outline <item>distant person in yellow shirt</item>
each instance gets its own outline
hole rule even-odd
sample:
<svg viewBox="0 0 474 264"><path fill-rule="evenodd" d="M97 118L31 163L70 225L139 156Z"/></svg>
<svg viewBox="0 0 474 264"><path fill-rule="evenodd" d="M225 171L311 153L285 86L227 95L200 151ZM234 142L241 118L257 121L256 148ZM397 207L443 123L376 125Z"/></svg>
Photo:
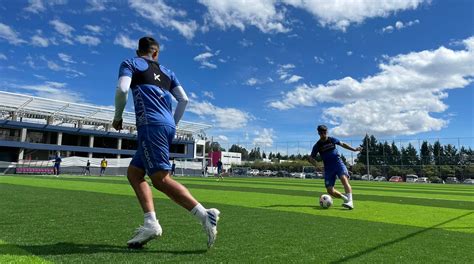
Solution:
<svg viewBox="0 0 474 264"><path fill-rule="evenodd" d="M101 176L103 176L105 173L106 167L107 169L107 163L108 165L106 158L105 160L105 156L101 162L100 175Z"/></svg>

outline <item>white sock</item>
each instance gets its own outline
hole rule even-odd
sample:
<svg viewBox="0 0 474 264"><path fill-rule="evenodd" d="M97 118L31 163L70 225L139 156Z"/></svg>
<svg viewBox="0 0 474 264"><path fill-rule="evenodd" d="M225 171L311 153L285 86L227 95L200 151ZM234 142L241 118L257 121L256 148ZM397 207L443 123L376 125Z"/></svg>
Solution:
<svg viewBox="0 0 474 264"><path fill-rule="evenodd" d="M149 212L144 214L144 226L147 227L154 227L156 226L158 221L156 217L156 213L154 212Z"/></svg>
<svg viewBox="0 0 474 264"><path fill-rule="evenodd" d="M349 201L352 201L352 193L346 193L346 195Z"/></svg>
<svg viewBox="0 0 474 264"><path fill-rule="evenodd" d="M345 195L341 193L341 198L345 201L343 202L348 202L349 200L349 198Z"/></svg>
<svg viewBox="0 0 474 264"><path fill-rule="evenodd" d="M199 203L189 212L195 216L202 222L204 222L206 220L207 216L207 212L205 208Z"/></svg>

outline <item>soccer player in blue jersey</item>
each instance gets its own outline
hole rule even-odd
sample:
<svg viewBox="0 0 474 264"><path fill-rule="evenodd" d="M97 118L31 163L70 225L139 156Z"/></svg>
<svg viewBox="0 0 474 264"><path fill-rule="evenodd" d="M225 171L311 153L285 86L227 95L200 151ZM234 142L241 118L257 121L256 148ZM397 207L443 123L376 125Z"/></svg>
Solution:
<svg viewBox="0 0 474 264"><path fill-rule="evenodd" d="M57 176L55 177L59 177L60 171L60 165L62 161L61 157L60 157L59 153L58 153L55 158L54 162L54 166L53 170L55 175Z"/></svg>
<svg viewBox="0 0 474 264"><path fill-rule="evenodd" d="M325 184L328 194L334 197L341 198L344 200L343 207L350 209L354 208L352 196L352 189L349 180L349 174L347 169L340 157L335 145L339 145L344 148L353 151L360 151L361 147L354 148L347 144L338 140L338 139L328 136L328 128L324 125L319 125L317 129L320 138L313 147L310 158L311 163L316 166L316 162L315 159L318 153L320 154L324 165L324 176ZM345 190L345 194L341 193L334 188L336 179L338 177L343 185Z"/></svg>
<svg viewBox="0 0 474 264"><path fill-rule="evenodd" d="M201 221L208 238L208 248L214 244L217 233L217 223L220 212L215 208L205 209L191 194L187 188L172 179L170 175L171 165L169 161L169 149L175 135L176 126L181 119L188 101L187 95L173 72L158 63L159 45L152 37L144 37L139 40L137 56L123 61L120 67L118 84L115 97L115 115L112 126L118 130L122 129L122 116L126 103L129 89L132 89L136 119L138 148L128 168L127 174L128 180L135 192L144 213L144 225L139 227L133 236L127 243L130 248L138 248L162 234L162 229L156 216L151 189L144 177L148 175L154 187L165 194L175 202L189 211ZM177 106L173 115L172 111L172 100L173 96L177 101Z"/></svg>

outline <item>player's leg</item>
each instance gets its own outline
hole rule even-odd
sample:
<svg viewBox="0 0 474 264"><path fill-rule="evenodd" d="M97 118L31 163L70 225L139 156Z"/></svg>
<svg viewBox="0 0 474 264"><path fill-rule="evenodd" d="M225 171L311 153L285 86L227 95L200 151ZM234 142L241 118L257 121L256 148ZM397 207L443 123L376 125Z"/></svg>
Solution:
<svg viewBox="0 0 474 264"><path fill-rule="evenodd" d="M349 180L347 176L345 175L344 175L340 177L341 183L343 184L346 194L345 194L348 200L347 201L343 203L343 206L349 209L353 209L354 207L352 197L352 189L349 183Z"/></svg>
<svg viewBox="0 0 474 264"><path fill-rule="evenodd" d="M325 186L328 193L329 194L334 197L343 199L346 203L347 199L347 197L338 191L334 188L337 174L332 170L325 170L324 176L325 178Z"/></svg>
<svg viewBox="0 0 474 264"><path fill-rule="evenodd" d="M128 168L127 173L127 177L130 184L134 190L137 197L139 201L141 207L144 213L153 212L155 211L153 202L151 189L149 185L145 179L145 170L141 168L137 167L131 164Z"/></svg>
<svg viewBox="0 0 474 264"><path fill-rule="evenodd" d="M349 183L349 176L348 178L349 173L347 170L346 165L345 165L341 163L338 167L337 165L337 170L336 172L339 179L344 187L345 195L347 198L342 205L343 206L350 209L354 209L354 205L352 201L352 188L350 184Z"/></svg>
<svg viewBox="0 0 474 264"><path fill-rule="evenodd" d="M208 236L208 247L211 247L215 241L217 233L217 222L219 219L219 210L213 208L209 209L204 208L191 194L187 188L170 177L171 166L169 159L169 149L175 134L175 129L167 126L157 126L149 128L146 134L148 138L144 139L145 141L141 143L143 152L147 154L144 163L154 187L165 194L175 202L189 211L201 222Z"/></svg>
<svg viewBox="0 0 474 264"><path fill-rule="evenodd" d="M132 238L127 243L130 248L140 248L149 241L161 235L162 233L162 229L156 217L151 189L149 185L144 178L145 174L145 170L141 158L142 153L139 148L137 151L130 164L127 171L127 179L134 190L137 198L144 213L144 225L137 228Z"/></svg>
<svg viewBox="0 0 474 264"><path fill-rule="evenodd" d="M211 247L215 241L217 233L217 222L219 218L220 211L214 208L208 209L204 208L192 195L187 188L171 178L169 171L156 171L150 178L152 181L154 187L165 194L176 203L189 211L201 222L208 236L208 247Z"/></svg>
<svg viewBox="0 0 474 264"><path fill-rule="evenodd" d="M186 187L185 187L171 178L169 171L158 171L152 174L154 175L149 176L152 181L153 186L158 190L165 194L171 199L181 206L190 211L195 207L198 203Z"/></svg>

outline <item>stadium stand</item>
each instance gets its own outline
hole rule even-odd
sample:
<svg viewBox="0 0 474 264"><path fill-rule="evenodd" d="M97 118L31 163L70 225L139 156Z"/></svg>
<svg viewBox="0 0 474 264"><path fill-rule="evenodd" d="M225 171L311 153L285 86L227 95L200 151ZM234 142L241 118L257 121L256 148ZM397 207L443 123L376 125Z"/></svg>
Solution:
<svg viewBox="0 0 474 264"><path fill-rule="evenodd" d="M62 167L64 173L80 173L89 158L91 162L91 168L95 168L95 162L99 163L102 158L106 158L109 162L108 175L123 175L136 149L136 137L135 114L131 112L124 112L124 130L116 131L110 126L114 115L114 109L85 104L66 102L27 95L0 91L0 173L39 174L47 174L52 173L53 159L59 153L63 159ZM176 135L170 150L170 157L182 161L188 160L202 164L206 155L204 146L205 131L212 126L205 124L181 121L177 129ZM196 174L200 173L201 169L196 169Z"/></svg>

